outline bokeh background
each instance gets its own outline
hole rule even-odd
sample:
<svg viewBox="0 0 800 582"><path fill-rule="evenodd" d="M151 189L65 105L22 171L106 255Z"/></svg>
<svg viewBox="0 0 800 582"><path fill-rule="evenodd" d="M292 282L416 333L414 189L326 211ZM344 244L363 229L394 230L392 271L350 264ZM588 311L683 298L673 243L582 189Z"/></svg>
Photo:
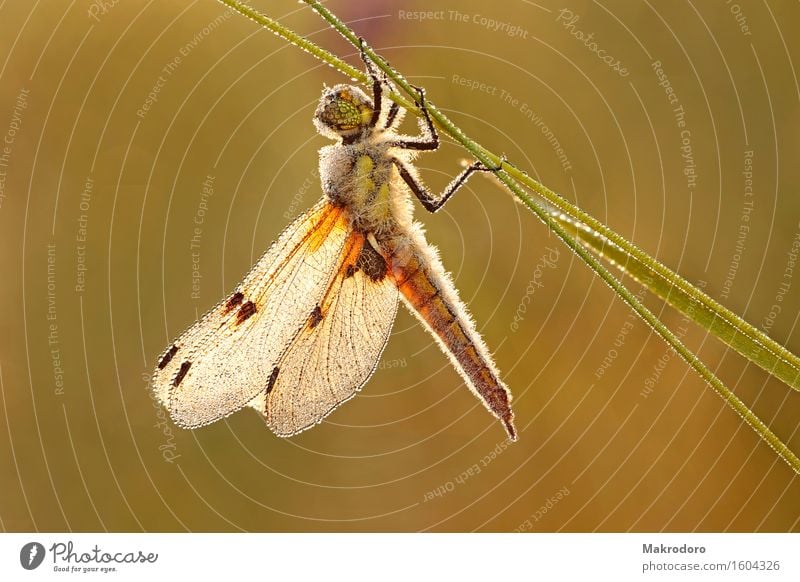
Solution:
<svg viewBox="0 0 800 582"><path fill-rule="evenodd" d="M77 2L8 2L0 8L0 267L0 527L4 530L219 531L796 531L800 520L800 480L600 281L529 213L489 179L476 178L436 216L416 207L513 391L520 441L506 447L503 430L471 395L432 340L402 308L378 370L363 392L315 428L287 441L274 437L251 409L197 431L174 428L147 391L149 373L167 343L228 292L285 226L318 199L317 150L327 142L312 129L311 116L322 86L345 81L339 73L212 0L185 2ZM795 262L800 241L800 93L797 70L800 45L790 26L800 20L797 2L507 1L331 1L327 4L479 142L511 160L688 278L795 352L800 351L800 267ZM797 452L800 397L646 294L643 299ZM253 5L358 65L355 52L306 7L291 0L255 0ZM448 141L438 152L418 158L424 178L437 190L457 171L465 153ZM603 63L594 47L620 65Z"/></svg>

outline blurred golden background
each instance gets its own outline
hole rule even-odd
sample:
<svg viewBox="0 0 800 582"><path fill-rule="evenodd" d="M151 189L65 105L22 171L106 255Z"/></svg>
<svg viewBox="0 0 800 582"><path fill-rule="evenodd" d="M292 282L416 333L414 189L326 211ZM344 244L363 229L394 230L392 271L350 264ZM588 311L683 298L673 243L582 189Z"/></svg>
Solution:
<svg viewBox="0 0 800 582"><path fill-rule="evenodd" d="M318 199L317 150L327 142L315 132L310 120L322 86L346 81L339 73L215 2L81 2L5 3L0 10L0 298L0 526L4 530L223 531L795 531L800 529L800 482L795 474L605 286L527 211L489 179L476 178L436 216L415 208L468 304L513 394L520 442L506 447L502 428L472 396L433 341L403 308L377 372L361 393L316 428L289 440L275 438L251 409L197 431L175 428L147 391L148 376L165 346L233 287L284 226ZM789 25L800 21L799 4L598 2L393 2L332 0L326 3L477 141L508 158L649 252L797 353L800 349L800 267L795 263L800 245L800 92L796 67L800 46ZM644 300L795 450L800 452L800 397L647 295ZM354 50L302 3L259 0L252 5L360 66ZM465 153L449 142L417 162L425 179L437 191L457 172Z"/></svg>

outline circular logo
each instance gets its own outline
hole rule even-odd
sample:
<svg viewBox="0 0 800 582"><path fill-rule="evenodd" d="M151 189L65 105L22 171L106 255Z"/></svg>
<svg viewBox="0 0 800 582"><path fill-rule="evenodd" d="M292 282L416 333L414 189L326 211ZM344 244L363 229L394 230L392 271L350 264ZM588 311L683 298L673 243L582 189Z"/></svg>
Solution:
<svg viewBox="0 0 800 582"><path fill-rule="evenodd" d="M29 542L23 546L20 552L20 562L23 568L27 570L32 570L41 565L45 557L45 549L43 545L37 542Z"/></svg>

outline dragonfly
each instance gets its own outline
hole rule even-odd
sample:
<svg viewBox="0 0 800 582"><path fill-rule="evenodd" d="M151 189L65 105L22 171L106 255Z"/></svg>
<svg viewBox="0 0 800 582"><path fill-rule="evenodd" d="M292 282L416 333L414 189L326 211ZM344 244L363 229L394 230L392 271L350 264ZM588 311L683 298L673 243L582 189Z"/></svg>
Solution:
<svg viewBox="0 0 800 582"><path fill-rule="evenodd" d="M473 173L497 171L476 161L462 170L438 196L425 186L412 162L420 152L437 150L440 139L427 111L424 90L418 87L416 101L421 113L418 136L404 135L398 130L406 111L386 96L394 87L366 56L362 43L361 56L371 83L371 97L359 87L341 84L324 88L313 121L319 133L336 141L320 150L319 172L323 195L319 202L289 225L231 293L166 348L158 360L152 379L153 392L178 426L194 429L218 421L247 406L258 410L273 433L286 438L318 424L337 407L354 396L371 377L388 340L400 299L432 335L471 391L501 423L511 441L517 438L509 391L452 280L444 268L435 247L427 242L421 225L413 220L413 194L427 211L436 213Z"/></svg>

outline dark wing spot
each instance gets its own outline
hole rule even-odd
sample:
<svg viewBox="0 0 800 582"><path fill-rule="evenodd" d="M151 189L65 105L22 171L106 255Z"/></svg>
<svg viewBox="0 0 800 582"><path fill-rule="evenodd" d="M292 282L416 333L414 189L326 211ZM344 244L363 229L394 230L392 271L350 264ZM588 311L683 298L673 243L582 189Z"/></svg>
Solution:
<svg viewBox="0 0 800 582"><path fill-rule="evenodd" d="M367 240L363 246L356 262L356 269L362 270L373 282L378 282L384 279L388 269L386 261L383 258L371 245Z"/></svg>
<svg viewBox="0 0 800 582"><path fill-rule="evenodd" d="M349 278L353 276L358 270L354 265L347 265L345 272L345 278Z"/></svg>
<svg viewBox="0 0 800 582"><path fill-rule="evenodd" d="M172 359L179 349L177 347L174 343L169 349L162 357L158 363L158 369L163 369Z"/></svg>
<svg viewBox="0 0 800 582"><path fill-rule="evenodd" d="M223 315L224 315L232 311L237 306L243 302L244 296L242 292L236 292L229 298L224 307L223 311Z"/></svg>
<svg viewBox="0 0 800 582"><path fill-rule="evenodd" d="M266 389L266 393L268 396L273 389L278 377L279 369L278 367L274 367L268 382Z"/></svg>
<svg viewBox="0 0 800 582"><path fill-rule="evenodd" d="M179 385L186 375L186 374L191 366L191 362L187 361L183 361L179 370L172 383L175 388Z"/></svg>
<svg viewBox="0 0 800 582"><path fill-rule="evenodd" d="M256 313L257 309L255 304L251 301L248 301L242 304L237 313L237 317L236 324L240 325L249 318Z"/></svg>
<svg viewBox="0 0 800 582"><path fill-rule="evenodd" d="M311 329L313 329L322 321L323 317L322 310L318 304L312 311L310 315L308 324Z"/></svg>

